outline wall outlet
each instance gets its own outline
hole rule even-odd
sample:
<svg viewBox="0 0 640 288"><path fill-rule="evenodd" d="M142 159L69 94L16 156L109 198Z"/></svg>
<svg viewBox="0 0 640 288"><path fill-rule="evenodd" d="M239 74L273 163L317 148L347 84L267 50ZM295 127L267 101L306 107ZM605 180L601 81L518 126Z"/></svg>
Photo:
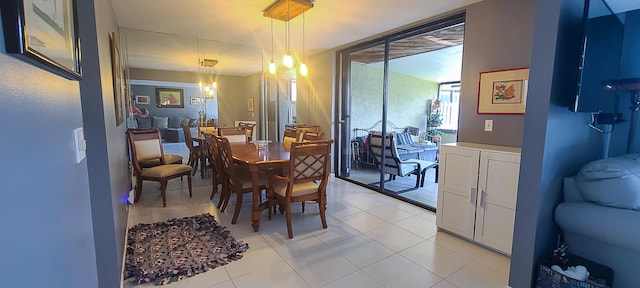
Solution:
<svg viewBox="0 0 640 288"><path fill-rule="evenodd" d="M493 127L493 120L485 120L484 131L488 132L492 131Z"/></svg>

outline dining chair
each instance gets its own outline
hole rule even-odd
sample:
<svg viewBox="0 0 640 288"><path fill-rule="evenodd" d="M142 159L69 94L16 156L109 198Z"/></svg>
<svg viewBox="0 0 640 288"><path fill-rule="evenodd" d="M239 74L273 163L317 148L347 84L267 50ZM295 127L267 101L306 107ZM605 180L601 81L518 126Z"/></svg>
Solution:
<svg viewBox="0 0 640 288"><path fill-rule="evenodd" d="M201 165L200 161L201 161L203 154L202 147L194 144L194 140L189 126L185 125L182 125L183 131L184 131L185 143L188 148L189 152L189 160L188 164L192 166L192 175L196 176L195 175L198 169L199 165ZM201 177L204 178L204 169L201 169ZM205 166L207 165L202 165Z"/></svg>
<svg viewBox="0 0 640 288"><path fill-rule="evenodd" d="M285 128L285 130L283 136L283 143L284 147L288 148L291 147L291 143L296 142L302 142L302 136L301 131L298 130L294 128Z"/></svg>
<svg viewBox="0 0 640 288"><path fill-rule="evenodd" d="M213 199L218 190L218 186L224 186L224 184L227 180L226 175L221 169L220 154L217 143L215 139L218 136L206 134L205 137L205 143L207 150L207 157L209 161L210 165L212 169L212 191L210 196L210 200L214 200ZM218 202L217 208L224 212L222 205L229 201L225 197L222 192L221 192L221 196Z"/></svg>
<svg viewBox="0 0 640 288"><path fill-rule="evenodd" d="M218 128L218 135L225 138L229 139L229 142L234 143L247 142L247 135L246 130L245 128L235 127L228 127L224 128Z"/></svg>
<svg viewBox="0 0 640 288"><path fill-rule="evenodd" d="M187 176L188 182L189 196L192 197L192 189L191 166L184 164L167 164L164 157L162 145L162 141L159 130L155 129L129 129L127 132L132 160L135 172L136 183L135 204L139 201L142 192L143 180L160 182L160 189L163 205L166 208L166 189L168 180L183 176ZM156 159L164 164L142 169L141 162Z"/></svg>
<svg viewBox="0 0 640 288"><path fill-rule="evenodd" d="M234 214L231 223L236 224L241 209L244 193L252 193L253 184L252 183L251 175L248 170L244 170L235 164L232 155L230 140L226 137L221 136L219 137L215 137L216 143L218 147L221 166L221 171L227 175L223 176L229 181L224 181L221 197L225 197L227 203L233 191L237 194ZM267 175L259 174L258 183L260 190L266 190L268 181ZM225 202L222 207L226 208L227 204Z"/></svg>
<svg viewBox="0 0 640 288"><path fill-rule="evenodd" d="M238 125L239 128L243 128L247 129L244 131L246 132L248 141L253 141L253 131L256 124L247 122L239 122Z"/></svg>
<svg viewBox="0 0 640 288"><path fill-rule="evenodd" d="M325 230L327 226L325 213L326 209L326 188L330 171L330 151L333 140L323 140L304 143L296 142L292 144L290 155L290 160L288 172L287 176L281 176L273 174L269 176L268 202L269 209L269 219L271 219L272 209L276 203L280 205L280 211L284 210L289 239L293 238L291 219L291 204L299 202L314 201L318 203L322 226Z"/></svg>
<svg viewBox="0 0 640 288"><path fill-rule="evenodd" d="M323 134L323 132L313 131L303 131L302 134L302 138L303 142L306 141L315 141L322 140Z"/></svg>

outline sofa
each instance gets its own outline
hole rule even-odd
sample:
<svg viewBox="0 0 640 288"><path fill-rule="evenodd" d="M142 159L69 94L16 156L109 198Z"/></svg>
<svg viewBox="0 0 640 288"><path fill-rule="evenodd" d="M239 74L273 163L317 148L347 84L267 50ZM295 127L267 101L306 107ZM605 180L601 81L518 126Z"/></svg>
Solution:
<svg viewBox="0 0 640 288"><path fill-rule="evenodd" d="M555 220L562 230L570 252L611 268L614 272L613 287L640 287L638 263L640 265L640 154L629 154L619 157L596 160L584 166L576 176L564 178L564 201L555 208Z"/></svg>
<svg viewBox="0 0 640 288"><path fill-rule="evenodd" d="M150 116L146 117L136 117L135 128L144 129L156 128L160 130L161 136L164 141L171 143L184 142L184 131L181 125L187 125L192 128L192 133L197 133L197 118L178 117Z"/></svg>

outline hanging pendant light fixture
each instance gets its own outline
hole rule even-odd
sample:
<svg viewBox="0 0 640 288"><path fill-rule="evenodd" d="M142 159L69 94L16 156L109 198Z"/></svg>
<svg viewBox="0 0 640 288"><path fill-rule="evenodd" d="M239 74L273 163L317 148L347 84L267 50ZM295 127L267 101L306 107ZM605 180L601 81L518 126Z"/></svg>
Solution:
<svg viewBox="0 0 640 288"><path fill-rule="evenodd" d="M303 18L302 33L302 58L300 66L300 74L303 76L307 76L308 74L308 70L307 66L304 61L305 61L305 15L303 12L302 16Z"/></svg>
<svg viewBox="0 0 640 288"><path fill-rule="evenodd" d="M276 72L276 65L274 61L274 43L273 24L273 18L271 18L271 61L269 65L269 70L270 74L275 74Z"/></svg>
<svg viewBox="0 0 640 288"><path fill-rule="evenodd" d="M287 1L287 18L285 27L286 33L285 44L286 48L286 52L283 58L283 65L287 67L288 68L292 68L293 66L293 59L290 52L290 1Z"/></svg>
<svg viewBox="0 0 640 288"><path fill-rule="evenodd" d="M308 0L276 0L275 2L264 10L263 16L266 17L271 18L272 54L272 58L269 67L269 71L271 74L275 74L276 66L273 60L273 19L280 20L285 22L285 48L286 52L283 58L283 65L290 69L294 66L294 62L290 48L290 20L291 20L301 14L304 14L308 10L314 7L312 1ZM303 61L301 61L300 73L305 76L308 72L307 68ZM304 18L303 20L303 51L304 49ZM303 59L304 57L304 51L303 53Z"/></svg>

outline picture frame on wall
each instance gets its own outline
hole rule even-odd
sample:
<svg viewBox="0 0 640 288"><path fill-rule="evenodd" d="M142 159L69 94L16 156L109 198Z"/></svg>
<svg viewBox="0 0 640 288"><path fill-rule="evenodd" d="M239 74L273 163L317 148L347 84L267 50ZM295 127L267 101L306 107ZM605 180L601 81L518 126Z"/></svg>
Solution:
<svg viewBox="0 0 640 288"><path fill-rule="evenodd" d="M148 96L140 95L136 95L135 98L136 104L140 104L149 105L150 103L150 97Z"/></svg>
<svg viewBox="0 0 640 288"><path fill-rule="evenodd" d="M113 87L114 97L114 105L116 126L120 126L124 120L124 109L123 105L124 89L124 77L123 73L120 49L118 43L115 32L111 32L109 35L110 39L111 52L112 70Z"/></svg>
<svg viewBox="0 0 640 288"><path fill-rule="evenodd" d="M163 108L184 108L184 89L164 88L156 88L156 107Z"/></svg>
<svg viewBox="0 0 640 288"><path fill-rule="evenodd" d="M253 112L255 111L254 100L253 98L248 98L248 110L249 112Z"/></svg>
<svg viewBox="0 0 640 288"><path fill-rule="evenodd" d="M76 0L60 0L56 1L44 0L2 0L0 4L6 52L29 63L70 80L81 80L80 40L77 29L78 25L76 7Z"/></svg>
<svg viewBox="0 0 640 288"><path fill-rule="evenodd" d="M495 71L481 72L479 78L478 102L477 111L478 114L524 114L525 110L528 84L529 68L518 68L516 69L501 70Z"/></svg>
<svg viewBox="0 0 640 288"><path fill-rule="evenodd" d="M204 98L200 97L191 97L190 100L190 104L193 105L203 105L204 103Z"/></svg>

